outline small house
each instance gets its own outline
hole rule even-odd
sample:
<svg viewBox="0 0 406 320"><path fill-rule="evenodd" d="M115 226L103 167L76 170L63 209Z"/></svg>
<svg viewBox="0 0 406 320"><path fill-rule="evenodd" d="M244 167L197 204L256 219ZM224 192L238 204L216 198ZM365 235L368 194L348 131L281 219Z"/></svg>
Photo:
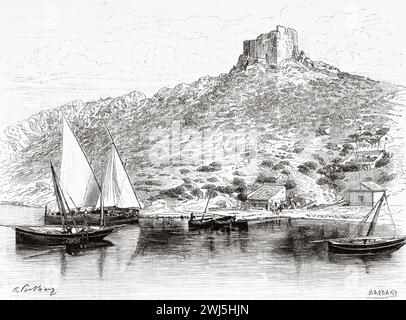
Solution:
<svg viewBox="0 0 406 320"><path fill-rule="evenodd" d="M281 185L269 184L263 184L262 186L247 195L247 205L253 208L269 210L274 210L277 206L285 204L286 199L286 190L285 186Z"/></svg>
<svg viewBox="0 0 406 320"><path fill-rule="evenodd" d="M373 206L377 202L378 202L387 189L371 181L363 182L358 189L349 190L349 205L356 206Z"/></svg>

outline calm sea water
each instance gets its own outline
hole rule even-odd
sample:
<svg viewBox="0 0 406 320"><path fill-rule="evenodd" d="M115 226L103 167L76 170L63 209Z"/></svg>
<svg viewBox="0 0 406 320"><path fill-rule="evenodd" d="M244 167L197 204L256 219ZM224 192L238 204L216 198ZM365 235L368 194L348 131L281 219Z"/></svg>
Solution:
<svg viewBox="0 0 406 320"><path fill-rule="evenodd" d="M343 235L354 226L347 222L304 220L281 221L252 227L247 231L188 231L186 220L173 223L158 221L142 221L140 225L128 226L106 238L109 242L72 255L68 254L65 248L38 248L16 245L14 230L8 227L0 227L0 297L8 299L219 299L308 299L316 298L331 299L367 299L370 290L397 290L397 298L406 298L406 278L405 273L406 247L391 255L366 258L343 256L329 254L325 243L310 243L317 238ZM0 224L21 224L42 225L42 209L0 206ZM56 295L50 296L49 292L13 292L14 288L26 285L54 288ZM386 230L385 226L380 228L380 233Z"/></svg>

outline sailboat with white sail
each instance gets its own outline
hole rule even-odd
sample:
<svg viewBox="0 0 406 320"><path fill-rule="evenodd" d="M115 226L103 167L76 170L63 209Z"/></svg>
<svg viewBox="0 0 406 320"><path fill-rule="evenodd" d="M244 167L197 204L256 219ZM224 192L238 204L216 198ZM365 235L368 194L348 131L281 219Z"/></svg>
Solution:
<svg viewBox="0 0 406 320"><path fill-rule="evenodd" d="M99 196L98 203L103 203L104 207L107 211L105 215L106 219L117 217L130 220L138 217L139 212L143 206L139 200L130 179L124 163L122 159L112 136L105 122L103 122L110 139L110 153L109 160L107 164L103 181L102 191Z"/></svg>
<svg viewBox="0 0 406 320"><path fill-rule="evenodd" d="M133 190L129 190L131 186L116 147L109 131L108 131L112 144L112 150L107 167L105 180L105 192L103 193L88 159L85 154L65 117L63 117L63 141L62 150L61 173L60 180L63 188L68 195L67 199L72 214L67 217L67 222L73 223L73 219L78 223L87 223L90 225L99 225L99 218L101 211L101 195L103 194L103 201L106 201L104 206L108 208L107 214L104 218L107 226L113 225L130 224L138 222L138 212L141 206ZM49 212L46 208L45 215L45 225L59 225L61 222L62 211ZM114 210L116 206L119 210ZM113 211L109 209L113 207Z"/></svg>
<svg viewBox="0 0 406 320"><path fill-rule="evenodd" d="M105 227L104 210L100 210L99 219L99 226L88 226L84 214L82 217L84 224L80 226L76 219L83 210L92 209L96 207L100 197L101 188L98 183L92 168L71 129L65 117L63 117L63 141L61 171L61 178L58 177L51 162L51 171L56 203L58 210L59 226L15 226L16 242L21 243L48 245L57 245L66 244L72 240L83 240L87 242L100 241L115 230L113 227Z"/></svg>

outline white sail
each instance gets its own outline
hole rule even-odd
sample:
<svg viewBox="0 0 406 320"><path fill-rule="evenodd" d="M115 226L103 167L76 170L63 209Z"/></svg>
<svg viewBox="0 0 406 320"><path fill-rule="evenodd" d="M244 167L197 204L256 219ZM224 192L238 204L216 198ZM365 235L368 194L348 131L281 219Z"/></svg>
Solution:
<svg viewBox="0 0 406 320"><path fill-rule="evenodd" d="M63 136L62 155L60 181L63 192L70 208L73 209L76 207L87 208L96 206L100 193L100 188L90 165L74 134L71 129L65 118L63 118Z"/></svg>
<svg viewBox="0 0 406 320"><path fill-rule="evenodd" d="M106 170L102 188L103 203L104 207L133 208L141 208L142 206L138 200L133 189L130 181L114 144L112 144L111 153Z"/></svg>

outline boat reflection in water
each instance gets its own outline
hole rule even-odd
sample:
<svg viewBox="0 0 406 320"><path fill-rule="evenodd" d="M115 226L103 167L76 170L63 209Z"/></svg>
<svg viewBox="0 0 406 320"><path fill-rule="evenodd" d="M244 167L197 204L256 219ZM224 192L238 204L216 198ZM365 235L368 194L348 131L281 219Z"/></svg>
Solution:
<svg viewBox="0 0 406 320"><path fill-rule="evenodd" d="M119 229L109 237L110 243L67 253L66 247L34 248L16 246L15 276L28 281L33 277L23 273L28 267L42 283L54 286L62 297L159 298L197 298L198 294L208 298L208 291L214 298L220 298L218 292L226 292L230 297L280 298L287 286L292 289L295 299L307 293L309 297L316 297L318 288L337 287L334 297L348 297L348 292L355 292L351 296L362 297L366 292L353 289L353 280L361 288L380 286L395 287L403 278L396 279L393 274L404 267L404 250L391 255L373 256L364 258L330 253L326 242L312 242L316 240L345 237L358 222L311 220L283 220L250 226L248 230L233 229L229 232L207 229L189 230L187 219L169 220L151 219L140 221L140 225L128 225ZM389 225L379 224L376 231L385 233ZM12 233L8 247L14 245ZM13 257L10 251L6 257ZM76 283L82 283L79 290ZM319 280L322 271L323 281Z"/></svg>
<svg viewBox="0 0 406 320"><path fill-rule="evenodd" d="M79 246L74 244L69 245L66 245L65 250L69 255L75 256L80 255L91 254L92 251L96 249L109 247L114 245L113 243L107 240L102 240L104 241L96 242L92 242L83 246Z"/></svg>

